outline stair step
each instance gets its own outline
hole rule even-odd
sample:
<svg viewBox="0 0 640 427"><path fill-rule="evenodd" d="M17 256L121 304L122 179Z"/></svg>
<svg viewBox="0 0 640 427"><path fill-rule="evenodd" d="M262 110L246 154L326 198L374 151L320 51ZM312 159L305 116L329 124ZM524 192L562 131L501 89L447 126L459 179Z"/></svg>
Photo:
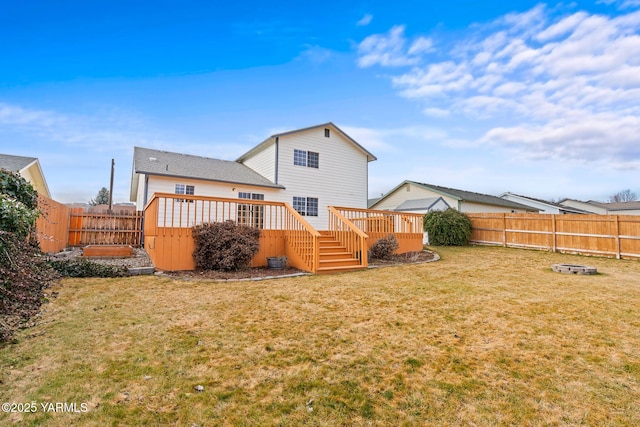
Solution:
<svg viewBox="0 0 640 427"><path fill-rule="evenodd" d="M319 255L320 261L324 260L345 259L350 259L352 258L352 254L348 252L344 251L328 252L323 252L321 251Z"/></svg>
<svg viewBox="0 0 640 427"><path fill-rule="evenodd" d="M319 267L323 267L354 266L360 266L360 260L353 258L340 258L336 259L319 259Z"/></svg>

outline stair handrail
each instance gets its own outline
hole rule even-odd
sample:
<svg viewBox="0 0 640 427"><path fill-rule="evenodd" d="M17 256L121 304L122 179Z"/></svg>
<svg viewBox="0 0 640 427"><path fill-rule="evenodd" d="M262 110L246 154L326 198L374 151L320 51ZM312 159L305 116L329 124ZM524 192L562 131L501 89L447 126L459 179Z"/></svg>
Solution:
<svg viewBox="0 0 640 427"><path fill-rule="evenodd" d="M285 212L288 213L286 221L285 232L285 238L289 246L300 258L311 273L316 273L319 266L319 239L321 234L310 224L288 203L284 202Z"/></svg>
<svg viewBox="0 0 640 427"><path fill-rule="evenodd" d="M328 206L329 216L328 220L329 224L329 230L340 243L347 248L348 251L354 255L359 261L360 266L364 267L368 267L368 248L367 243L369 236L357 226L349 219L332 206ZM344 225L344 229L338 225ZM355 235L355 240L351 237Z"/></svg>

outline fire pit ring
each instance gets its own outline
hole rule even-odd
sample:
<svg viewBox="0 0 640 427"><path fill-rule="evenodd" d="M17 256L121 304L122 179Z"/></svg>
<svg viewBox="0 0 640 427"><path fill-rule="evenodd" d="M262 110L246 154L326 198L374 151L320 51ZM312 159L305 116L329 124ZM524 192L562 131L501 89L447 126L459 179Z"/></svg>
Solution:
<svg viewBox="0 0 640 427"><path fill-rule="evenodd" d="M597 273L597 269L594 267L580 265L562 264L555 264L551 267L553 271L565 274L593 275Z"/></svg>

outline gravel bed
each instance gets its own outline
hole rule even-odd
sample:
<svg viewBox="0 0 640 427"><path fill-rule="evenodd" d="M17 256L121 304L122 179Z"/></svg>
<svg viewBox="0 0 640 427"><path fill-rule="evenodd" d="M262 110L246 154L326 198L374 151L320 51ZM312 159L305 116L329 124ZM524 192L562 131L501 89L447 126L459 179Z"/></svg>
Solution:
<svg viewBox="0 0 640 427"><path fill-rule="evenodd" d="M118 266L122 266L128 269L134 268L153 267L153 265L148 255L144 249L140 248L134 248L134 257L90 257L84 258L90 261L105 265ZM64 260L82 257L82 248L67 248L67 249L51 256L56 259Z"/></svg>

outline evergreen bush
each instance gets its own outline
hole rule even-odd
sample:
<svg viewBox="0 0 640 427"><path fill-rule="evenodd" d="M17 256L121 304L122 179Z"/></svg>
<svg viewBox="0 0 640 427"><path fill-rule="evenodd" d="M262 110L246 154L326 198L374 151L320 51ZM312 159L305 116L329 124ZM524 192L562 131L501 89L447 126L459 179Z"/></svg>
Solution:
<svg viewBox="0 0 640 427"><path fill-rule="evenodd" d="M430 244L441 246L462 246L468 244L471 234L471 221L467 215L452 208L450 208L445 211L432 211L427 213L424 217L424 229L428 234Z"/></svg>

